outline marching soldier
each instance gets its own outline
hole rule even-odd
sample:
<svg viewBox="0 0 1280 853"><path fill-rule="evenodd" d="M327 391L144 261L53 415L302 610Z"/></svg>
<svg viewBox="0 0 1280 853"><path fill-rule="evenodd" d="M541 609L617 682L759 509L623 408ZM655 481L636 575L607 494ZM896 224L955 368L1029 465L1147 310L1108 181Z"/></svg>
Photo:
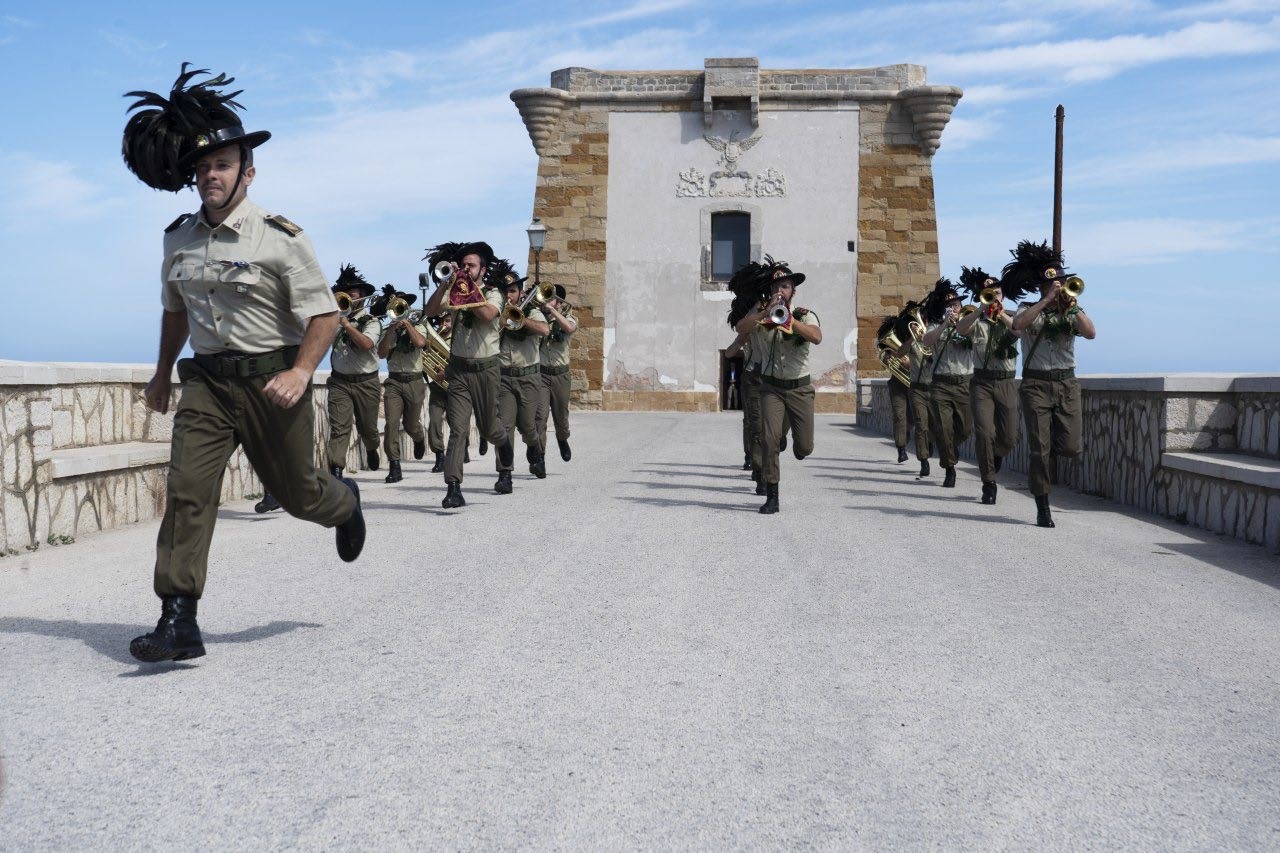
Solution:
<svg viewBox="0 0 1280 853"><path fill-rule="evenodd" d="M877 332L877 346L882 361L888 368L890 357L899 359L898 370L906 372L906 379L901 378L898 372L892 371L887 383L887 387L893 420L894 439L897 452L897 463L907 462L908 456L906 448L910 426L910 414L909 375L911 362L909 355L896 356L896 349L892 352L882 343L887 335L894 331L899 317L891 315L884 318Z"/></svg>
<svg viewBox="0 0 1280 853"><path fill-rule="evenodd" d="M762 496L766 495L766 487L760 475L763 462L759 445L760 437L759 406L759 364L750 345L752 336L750 332L740 332L725 352L726 358L734 358L741 354L743 359L743 367L740 377L740 399L743 416L742 431L743 435L744 461L743 468L751 470L757 494Z"/></svg>
<svg viewBox="0 0 1280 853"><path fill-rule="evenodd" d="M982 308L959 321L957 333L971 338L974 368L970 393L975 439L975 447L982 483L982 504L996 504L998 489L995 476L1000 470L1003 458L1012 450L1017 438L1018 407L1015 374L1018 332L1013 331L1012 317L1004 310L1002 285L981 269L962 267L960 283Z"/></svg>
<svg viewBox="0 0 1280 853"><path fill-rule="evenodd" d="M355 561L364 545L365 527L356 482L316 470L311 376L335 337L338 309L307 237L289 219L268 213L246 198L256 173L251 150L271 137L267 131L245 132L234 108L240 106L220 90L233 81L222 75L192 85L201 71L188 71L186 63L168 98L149 92L128 93L138 99L124 131L123 154L129 169L151 188L176 192L194 183L202 202L199 212L178 217L165 231L161 298L163 310L157 371L144 390L148 407L166 414L172 397L170 374L188 337L195 356L177 363L183 391L174 418L165 512L158 536L154 587L163 604L156 630L131 641L130 654L145 662L190 659L205 653L196 617L207 574L208 555L226 463L240 445L268 491L294 516L335 529L336 550L343 561Z"/></svg>
<svg viewBox="0 0 1280 853"><path fill-rule="evenodd" d="M908 391L911 419L914 425L915 454L920 466L917 478L928 477L931 472L929 459L933 451L933 436L937 429L931 403L931 391L934 362L932 352L922 345L919 338L923 337L925 329L917 329L919 334L906 334L895 355L908 359L910 366L910 385ZM913 301L905 307L903 314L907 315L926 307ZM910 328L913 324L904 324L904 328Z"/></svg>
<svg viewBox="0 0 1280 853"><path fill-rule="evenodd" d="M571 460L569 412L571 382L569 373L570 351L570 338L577 330L578 324L566 299L566 289L561 285L555 285L555 297L543 307L550 322L550 332L541 339L540 366L542 385L536 427L545 454L548 421L553 420L561 459L566 462Z"/></svg>
<svg viewBox="0 0 1280 853"><path fill-rule="evenodd" d="M805 280L805 274L792 272L785 263L775 262L766 256L770 297L766 305L750 311L737 323L737 330L752 332L751 348L759 354L761 369L760 401L762 473L766 489L766 501L758 511L763 514L779 513L780 445L787 429L791 430L794 456L801 461L812 452L814 439L814 391L809 373L809 350L812 345L821 343L822 335L817 315L807 309L792 306L795 288Z"/></svg>
<svg viewBox="0 0 1280 853"><path fill-rule="evenodd" d="M1070 283L1078 294L1084 284L1066 271L1063 256L1047 245L1022 241L1011 253L1014 258L1003 270L1002 280L1006 293L1016 300L1028 293L1040 293L1038 302L1023 305L1013 319L1012 328L1022 333L1023 372L1020 393L1028 440L1030 490L1037 504L1037 526L1054 528L1049 502L1053 457L1075 457L1081 450L1082 422L1081 393L1075 374L1075 338L1095 339L1095 325L1077 304L1076 299L1064 286Z"/></svg>
<svg viewBox="0 0 1280 853"><path fill-rule="evenodd" d="M412 441L414 458L422 460L426 451L426 438L421 422L421 412L426 390L421 371L423 349L427 343L424 321L411 317L409 309L417 295L396 292L390 284L383 288L390 303L401 305L399 313L388 309L387 316L391 321L382 335L378 347L378 356L387 360L388 377L383 384L385 429L383 446L389 461L389 472L384 482L394 483L402 480L400 435L401 425Z"/></svg>
<svg viewBox="0 0 1280 853"><path fill-rule="evenodd" d="M341 477L345 463L353 420L365 450L368 470L377 470L380 463L378 452L378 413L380 394L378 378L378 356L375 349L381 330L379 321L366 310L367 301L376 290L352 265L343 265L334 288L335 295L342 294L349 308L340 313L339 328L331 354L331 373L327 382L330 435L327 448L330 471L336 477Z"/></svg>
<svg viewBox="0 0 1280 853"><path fill-rule="evenodd" d="M544 436L536 430L537 412L542 396L542 383L539 358L542 339L550 332L543 312L531 304L521 317L519 306L523 297L522 285L525 279L518 277L506 261L497 261L493 271L495 279L503 282L508 318L504 319L500 340L500 384L498 398L498 415L508 444L512 444L517 427L526 446L526 456L532 474L539 479L546 477L545 460L542 443ZM513 460L496 453L497 480L495 484L495 493L511 494Z"/></svg>
<svg viewBox="0 0 1280 853"><path fill-rule="evenodd" d="M423 377L428 381L428 427L427 431L428 447L435 457L431 473L441 473L444 469L444 457L445 449L444 426L446 421L448 393L444 369L440 369L433 374L427 371L424 366ZM436 331L446 343L450 340L452 329L452 317L448 313L428 321L435 326Z"/></svg>
<svg viewBox="0 0 1280 853"><path fill-rule="evenodd" d="M465 506L461 486L469 429L473 411L481 439L493 443L500 463L511 468L514 451L497 416L500 331L503 294L486 278L495 257L487 242L466 243L447 243L436 246L426 257L433 270L442 261L451 261L456 271L448 279L438 279L438 286L426 303L426 316L435 316L447 310L454 313L449 362L446 372L449 389L447 419L450 433L445 460L446 495L442 502L444 508Z"/></svg>
<svg viewBox="0 0 1280 853"><path fill-rule="evenodd" d="M955 467L958 461L958 448L968 437L972 428L969 386L972 373L972 342L958 333L957 328L962 301L949 279L940 278L928 300L931 325L922 342L934 351L934 364L930 397L936 428L935 432L940 462L944 470L943 487L954 488L956 483Z"/></svg>

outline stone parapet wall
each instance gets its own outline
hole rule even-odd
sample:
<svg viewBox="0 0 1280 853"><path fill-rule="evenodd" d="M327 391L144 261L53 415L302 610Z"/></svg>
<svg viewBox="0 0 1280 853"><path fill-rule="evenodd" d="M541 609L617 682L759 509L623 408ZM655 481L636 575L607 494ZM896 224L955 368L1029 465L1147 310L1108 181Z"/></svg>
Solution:
<svg viewBox="0 0 1280 853"><path fill-rule="evenodd" d="M1058 482L1082 492L1112 500L1214 532L1235 536L1280 552L1280 467L1273 464L1278 457L1269 451L1273 415L1280 421L1280 377L1170 376L1081 377L1084 434L1080 456L1058 461ZM886 379L861 379L858 392L858 425L880 434L892 436L892 417ZM1189 452L1192 459L1238 466L1254 459L1271 473L1261 474L1278 488L1172 467L1168 454L1185 458ZM1025 429L1020 422L1018 442L1004 461L1004 471L1028 472L1028 459ZM972 437L958 449L962 459L976 460Z"/></svg>
<svg viewBox="0 0 1280 853"><path fill-rule="evenodd" d="M3 479L0 507L0 555L29 550L100 530L156 518L163 514L172 416L182 392L175 373L170 415L152 413L142 402L142 393L155 368L143 365L38 364L0 361L0 451ZM219 500L225 502L262 492L262 486L240 448L229 459ZM318 371L313 382L317 468L327 468L327 371ZM347 454L347 470L365 468L353 430L353 443ZM411 441L402 435L402 456L412 458ZM424 402L423 423L428 421Z"/></svg>
<svg viewBox="0 0 1280 853"><path fill-rule="evenodd" d="M846 93L894 91L925 84L924 66L899 64L883 67L859 69L833 69L759 70L759 93L762 98L786 92L827 92L837 96ZM577 95L612 93L670 94L690 99L702 99L705 73L701 70L605 71L577 67L572 67L551 72L550 87Z"/></svg>

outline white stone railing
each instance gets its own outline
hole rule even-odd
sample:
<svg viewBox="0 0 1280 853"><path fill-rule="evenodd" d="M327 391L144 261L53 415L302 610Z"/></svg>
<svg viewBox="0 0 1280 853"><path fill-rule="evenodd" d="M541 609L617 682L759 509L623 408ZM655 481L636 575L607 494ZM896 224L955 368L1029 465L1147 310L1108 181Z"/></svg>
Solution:
<svg viewBox="0 0 1280 853"><path fill-rule="evenodd" d="M158 517L163 514L172 416L155 414L144 406L141 393L155 370L149 365L0 362L0 451L3 463L3 493L0 505L0 556L60 543L86 533ZM236 450L228 465L219 499L223 502L262 492L262 487L241 449ZM318 371L312 381L318 467L326 467L325 444L328 433L326 371ZM348 471L365 467L354 434L347 460ZM409 439L402 436L404 458L411 452ZM175 405L182 392L175 373Z"/></svg>
<svg viewBox="0 0 1280 853"><path fill-rule="evenodd" d="M1081 376L1084 430L1082 455L1073 460L1059 460L1058 482L1086 493L1107 498L1221 534L1229 534L1280 553L1280 375L1183 374L1168 375ZM858 424L875 432L892 435L892 419L886 379L858 379ZM1005 470L1027 472L1027 445L1020 425L1019 441L1004 464ZM960 448L961 457L974 459L972 439Z"/></svg>

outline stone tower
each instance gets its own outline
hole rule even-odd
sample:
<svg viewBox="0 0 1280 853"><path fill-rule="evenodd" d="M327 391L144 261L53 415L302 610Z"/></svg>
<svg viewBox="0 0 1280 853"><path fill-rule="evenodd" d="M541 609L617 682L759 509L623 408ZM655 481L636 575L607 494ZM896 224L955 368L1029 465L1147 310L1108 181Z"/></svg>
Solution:
<svg viewBox="0 0 1280 853"><path fill-rule="evenodd" d="M931 159L961 92L957 87L926 85L924 67L909 65L840 70L762 70L754 58L707 59L697 71L601 71L573 67L552 72L550 88L519 89L511 94L540 158L533 213L549 228L540 263L544 279L566 285L580 321L572 352L574 399L582 408L715 411L725 404L729 374L721 352L734 338L725 321L730 296L725 282L735 267L768 253L808 275L796 301L820 315L825 337L812 356L819 411L854 411L854 378L880 372L873 339L880 317L925 292L939 274Z"/></svg>

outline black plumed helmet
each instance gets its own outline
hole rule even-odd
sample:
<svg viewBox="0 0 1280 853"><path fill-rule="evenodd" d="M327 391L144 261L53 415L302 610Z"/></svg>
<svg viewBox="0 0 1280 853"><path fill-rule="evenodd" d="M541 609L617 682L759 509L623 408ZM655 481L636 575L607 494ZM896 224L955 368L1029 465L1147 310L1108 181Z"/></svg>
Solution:
<svg viewBox="0 0 1280 853"><path fill-rule="evenodd" d="M443 261L458 262L458 252L466 244L459 242L445 242L428 249L424 258L433 269L435 265Z"/></svg>
<svg viewBox="0 0 1280 853"><path fill-rule="evenodd" d="M332 289L334 291L346 291L355 287L359 288L361 297L372 295L375 291L375 287L364 278L352 264L345 264L340 267L340 272Z"/></svg>
<svg viewBox="0 0 1280 853"><path fill-rule="evenodd" d="M1037 243L1022 239L1010 253L1013 258L1002 270L1002 287L1005 296L1018 302L1027 294L1039 294L1042 282L1068 275L1062 254L1051 247L1047 241Z"/></svg>
<svg viewBox="0 0 1280 853"><path fill-rule="evenodd" d="M510 261L504 258L494 258L486 266L485 284L489 287L497 288L504 291L513 286L521 287L528 277L520 277Z"/></svg>
<svg viewBox="0 0 1280 853"><path fill-rule="evenodd" d="M225 93L221 89L230 85L235 79L221 74L198 83L191 82L195 76L210 74L206 69L188 70L190 63L184 62L167 98L159 94L141 90L128 92L125 96L139 99L128 107L129 115L123 134L122 155L127 167L141 180L154 189L176 192L191 184L195 159L206 153L234 144L253 149L271 137L268 131L246 132L235 109L244 109L235 99L243 90Z"/></svg>
<svg viewBox="0 0 1280 853"><path fill-rule="evenodd" d="M945 277L940 277L934 287L920 304L921 313L929 323L941 323L945 316L946 305L953 298L958 298L958 294L951 280Z"/></svg>
<svg viewBox="0 0 1280 853"><path fill-rule="evenodd" d="M728 289L734 293L727 319L729 326L736 328L738 322L761 302L769 296L768 276L770 272L771 258L768 265L752 260L735 272L728 282Z"/></svg>
<svg viewBox="0 0 1280 853"><path fill-rule="evenodd" d="M998 286L1000 282L979 267L971 268L962 265L959 280L960 287L976 300L983 289L992 286Z"/></svg>

